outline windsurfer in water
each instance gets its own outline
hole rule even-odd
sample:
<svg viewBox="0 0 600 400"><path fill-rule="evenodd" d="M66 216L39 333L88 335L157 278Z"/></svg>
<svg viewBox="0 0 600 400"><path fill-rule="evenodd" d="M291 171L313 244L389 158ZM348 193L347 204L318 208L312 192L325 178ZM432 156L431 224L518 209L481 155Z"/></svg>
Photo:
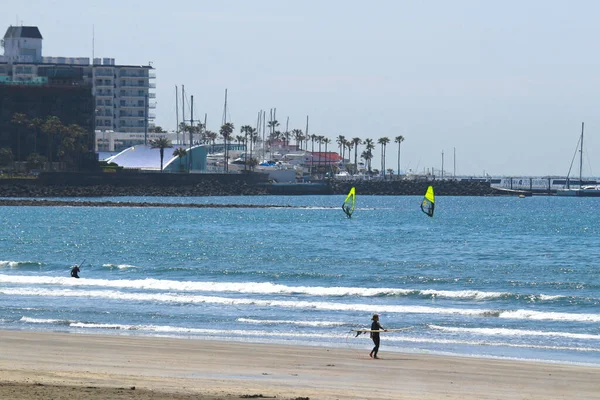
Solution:
<svg viewBox="0 0 600 400"><path fill-rule="evenodd" d="M79 278L78 272L79 274L80 270L79 266L74 266L71 270L71 277L78 278Z"/></svg>
<svg viewBox="0 0 600 400"><path fill-rule="evenodd" d="M370 353L370 357L373 358L378 359L377 355L379 350L380 342L380 331L388 331L383 328L379 322L379 314L374 314L372 318L371 331L375 331L377 332L370 332L370 336L373 341L375 346Z"/></svg>
<svg viewBox="0 0 600 400"><path fill-rule="evenodd" d="M352 214L350 208L350 207L345 204L342 207L342 208L345 213L347 217L347 218L351 218Z"/></svg>

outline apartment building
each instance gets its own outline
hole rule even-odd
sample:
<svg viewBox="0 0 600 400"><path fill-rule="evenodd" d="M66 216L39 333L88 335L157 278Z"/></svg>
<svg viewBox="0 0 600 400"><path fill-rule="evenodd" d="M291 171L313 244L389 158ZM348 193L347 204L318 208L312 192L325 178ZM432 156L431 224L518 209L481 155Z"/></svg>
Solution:
<svg viewBox="0 0 600 400"><path fill-rule="evenodd" d="M43 56L42 49L43 38L38 28L34 26L10 26L0 44L4 49L4 54L0 58L0 84L71 85L90 85L95 104L95 130L129 133L139 133L154 125L155 114L151 112L156 106L154 88L155 71L151 65L117 65L114 58L96 58L76 57L51 57Z"/></svg>

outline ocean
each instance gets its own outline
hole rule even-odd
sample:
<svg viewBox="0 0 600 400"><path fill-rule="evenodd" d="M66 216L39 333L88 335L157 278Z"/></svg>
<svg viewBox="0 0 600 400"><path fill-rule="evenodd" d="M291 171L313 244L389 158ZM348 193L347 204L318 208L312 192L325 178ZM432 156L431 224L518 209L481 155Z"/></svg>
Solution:
<svg viewBox="0 0 600 400"><path fill-rule="evenodd" d="M0 207L0 330L44 331L92 334L175 337L190 340L216 340L351 348L365 357L373 346L367 335L355 336L350 330L369 327L372 313L379 313L384 328L411 328L382 334L381 352L407 352L546 361L550 362L600 365L600 198L529 197L436 197L436 213L432 219L421 212L419 196L362 196L357 193L357 207L351 220L340 209L345 196L285 196L174 198L102 198L97 201L268 205L289 207L257 208L69 207ZM82 263L80 279L69 277L71 266Z"/></svg>

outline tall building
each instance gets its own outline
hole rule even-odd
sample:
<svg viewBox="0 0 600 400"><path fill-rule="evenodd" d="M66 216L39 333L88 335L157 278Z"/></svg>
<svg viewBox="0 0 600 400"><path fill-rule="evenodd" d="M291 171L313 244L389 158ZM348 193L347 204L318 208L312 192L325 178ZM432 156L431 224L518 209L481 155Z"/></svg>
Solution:
<svg viewBox="0 0 600 400"><path fill-rule="evenodd" d="M95 104L95 131L115 131L127 133L140 133L145 131L147 127L153 127L155 115L148 110L156 108L154 88L155 73L152 66L128 65L116 65L114 58L94 58L91 63L87 57L44 57L42 53L42 44L43 38L38 28L34 26L10 26L0 44L4 49L4 55L0 57L0 84L36 84L87 85L91 86Z"/></svg>

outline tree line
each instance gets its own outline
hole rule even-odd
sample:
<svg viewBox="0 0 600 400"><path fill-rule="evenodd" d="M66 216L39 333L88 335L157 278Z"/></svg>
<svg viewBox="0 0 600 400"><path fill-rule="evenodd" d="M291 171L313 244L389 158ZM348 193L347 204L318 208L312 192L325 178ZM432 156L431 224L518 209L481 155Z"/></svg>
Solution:
<svg viewBox="0 0 600 400"><path fill-rule="evenodd" d="M251 169L259 162L253 158L252 153L260 139L260 135L257 129L249 125L245 125L240 128L240 135L233 136L234 126L231 122L222 125L218 133L206 129L203 123L192 126L182 122L179 126L179 131L183 134L193 134L199 139L193 144L206 144L214 146L220 137L225 148L224 161L225 167L227 171L228 149L227 143L234 141L248 149L250 153L250 161L246 161L247 165L252 163ZM263 146L269 150L273 143L280 142L289 148L291 140L295 141L297 149L315 152L315 143L320 154L323 148L327 154L328 147L332 142L331 138L315 134L307 135L300 129L282 132L276 128L281 124L276 120L267 121L268 135ZM354 162L348 173L358 174L358 165L359 145L365 145L364 150L360 154L360 158L365 160L367 170L370 175L379 170L372 168L373 151L376 146L375 140L369 138L363 139L356 137L348 139L343 135L339 135L336 139L340 157L345 160L347 151L349 160L352 156L352 150L354 150ZM381 170L384 176L386 172L392 175L393 169L386 169L386 161L387 145L392 141L387 137L381 137L376 141L381 147ZM397 170L400 175L401 157L401 145L405 138L400 134L394 138L394 142L398 144L397 153ZM167 133L158 125L151 131L161 133Z"/></svg>
<svg viewBox="0 0 600 400"><path fill-rule="evenodd" d="M40 168L47 162L51 167L53 162L58 161L66 163L68 169L81 165L83 155L89 151L88 144L88 132L78 124L64 124L57 116L50 116L43 118L31 118L23 113L14 113L10 122L13 128L13 134L9 136L11 139L9 144L0 148L0 165L9 165L13 163L26 161L29 168Z"/></svg>

